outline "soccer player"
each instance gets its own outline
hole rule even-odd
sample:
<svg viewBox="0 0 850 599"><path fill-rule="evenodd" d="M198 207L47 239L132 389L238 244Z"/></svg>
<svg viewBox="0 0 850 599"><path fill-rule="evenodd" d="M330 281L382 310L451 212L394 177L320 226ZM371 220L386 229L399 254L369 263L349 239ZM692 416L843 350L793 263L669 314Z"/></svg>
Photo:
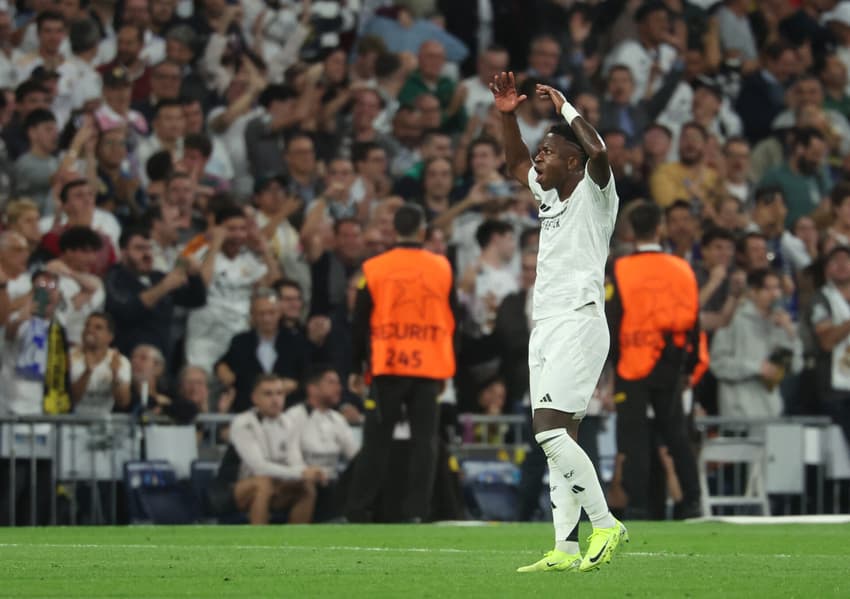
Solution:
<svg viewBox="0 0 850 599"><path fill-rule="evenodd" d="M535 438L548 458L556 547L535 563L517 569L521 572L582 570L589 571L609 562L622 539L628 540L626 528L611 515L593 464L576 442L578 428L603 367L609 348L609 333L604 314L604 268L618 208L618 199L605 145L595 130L556 89L538 84L536 94L550 99L567 123L553 125L543 139L533 161L521 137L515 110L528 97L517 94L513 72L496 75L490 86L498 110L502 112L506 157L511 174L531 191L539 204L540 234L536 283L533 292L533 328L529 344L529 373ZM578 522L583 507L594 527L583 559L578 544Z"/></svg>

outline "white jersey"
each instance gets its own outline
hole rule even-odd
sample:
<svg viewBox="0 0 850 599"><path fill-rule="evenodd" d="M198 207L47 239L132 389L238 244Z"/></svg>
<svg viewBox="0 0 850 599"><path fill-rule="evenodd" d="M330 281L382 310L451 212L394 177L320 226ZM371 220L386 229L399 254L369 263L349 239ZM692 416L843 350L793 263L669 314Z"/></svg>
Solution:
<svg viewBox="0 0 850 599"><path fill-rule="evenodd" d="M111 365L115 349L110 349L101 361L92 369L86 389L81 399L74 408L74 413L88 415L106 415L112 412L114 404L113 385L114 379ZM72 349L70 353L71 365L70 369L71 381L75 383L81 378L86 369L85 356L81 348L77 347ZM129 360L121 354L117 378L120 383L129 385L131 381L131 366Z"/></svg>
<svg viewBox="0 0 850 599"><path fill-rule="evenodd" d="M540 235L538 254L537 275L533 296L533 317L535 321L564 314L567 310L574 310L592 302L602 309L604 302L604 270L609 251L609 245L615 224L619 202L612 173L605 188L600 189L587 172L568 198L561 200L556 189L545 191L536 181L537 173L532 167L528 174L528 185L539 204Z"/></svg>

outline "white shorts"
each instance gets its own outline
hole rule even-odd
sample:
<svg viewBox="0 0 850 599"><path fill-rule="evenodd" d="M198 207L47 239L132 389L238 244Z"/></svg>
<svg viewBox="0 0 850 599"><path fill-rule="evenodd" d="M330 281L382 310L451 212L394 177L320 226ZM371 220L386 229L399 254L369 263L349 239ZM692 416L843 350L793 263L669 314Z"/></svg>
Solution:
<svg viewBox="0 0 850 599"><path fill-rule="evenodd" d="M529 361L531 410L546 408L574 414L574 418L578 420L584 417L607 358L609 347L609 333L606 320L599 307L592 303L561 316L544 319L536 323L529 340Z"/></svg>

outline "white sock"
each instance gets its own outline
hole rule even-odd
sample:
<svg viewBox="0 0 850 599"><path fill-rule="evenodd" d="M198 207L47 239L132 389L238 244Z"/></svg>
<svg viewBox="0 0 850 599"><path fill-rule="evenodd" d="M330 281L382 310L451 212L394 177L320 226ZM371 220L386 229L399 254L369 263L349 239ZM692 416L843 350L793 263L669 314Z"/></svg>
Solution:
<svg viewBox="0 0 850 599"><path fill-rule="evenodd" d="M534 437L550 461L554 463L561 472L561 479L575 496L587 514L595 528L609 528L615 526L616 522L608 509L606 500L593 465L587 455L569 435L565 428L541 432Z"/></svg>
<svg viewBox="0 0 850 599"><path fill-rule="evenodd" d="M555 549L571 554L579 554L580 550L577 535L573 534L578 524L581 512L581 507L557 466L550 458L548 462L550 495L555 533Z"/></svg>

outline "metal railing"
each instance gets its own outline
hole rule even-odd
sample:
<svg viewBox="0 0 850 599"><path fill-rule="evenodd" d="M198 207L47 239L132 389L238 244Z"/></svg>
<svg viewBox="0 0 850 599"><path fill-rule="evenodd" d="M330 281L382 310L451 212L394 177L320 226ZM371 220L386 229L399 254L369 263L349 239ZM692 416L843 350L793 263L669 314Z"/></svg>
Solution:
<svg viewBox="0 0 850 599"><path fill-rule="evenodd" d="M169 423L166 419L113 414L101 416L72 415L55 416L38 415L30 416L0 415L0 499L4 494L9 510L0 516L14 526L18 515L19 502L24 494L29 518L23 524L77 524L81 515L87 523L117 523L120 510L121 484L125 462L148 458L145 443L147 426ZM487 459L503 452L527 451L530 442L527 417L520 415L492 416L472 414L459 414L460 433L451 445L458 458ZM733 435L757 434L768 426L792 424L823 431L832 424L828 417L799 417L745 420L719 417L697 418L695 424L704 434ZM216 461L222 454L227 442L223 432L234 416L227 414L200 414L196 420L198 457ZM814 463L817 474L815 511L823 511L826 473L824 463ZM39 514L39 482L46 483L44 492L49 493L49 512ZM71 513L60 517L57 506L60 494ZM833 506L838 503L838 486L833 485ZM19 475L28 478L26 488L20 489ZM39 479L45 469L49 470L49 481ZM808 498L804 493L802 499L804 505Z"/></svg>

